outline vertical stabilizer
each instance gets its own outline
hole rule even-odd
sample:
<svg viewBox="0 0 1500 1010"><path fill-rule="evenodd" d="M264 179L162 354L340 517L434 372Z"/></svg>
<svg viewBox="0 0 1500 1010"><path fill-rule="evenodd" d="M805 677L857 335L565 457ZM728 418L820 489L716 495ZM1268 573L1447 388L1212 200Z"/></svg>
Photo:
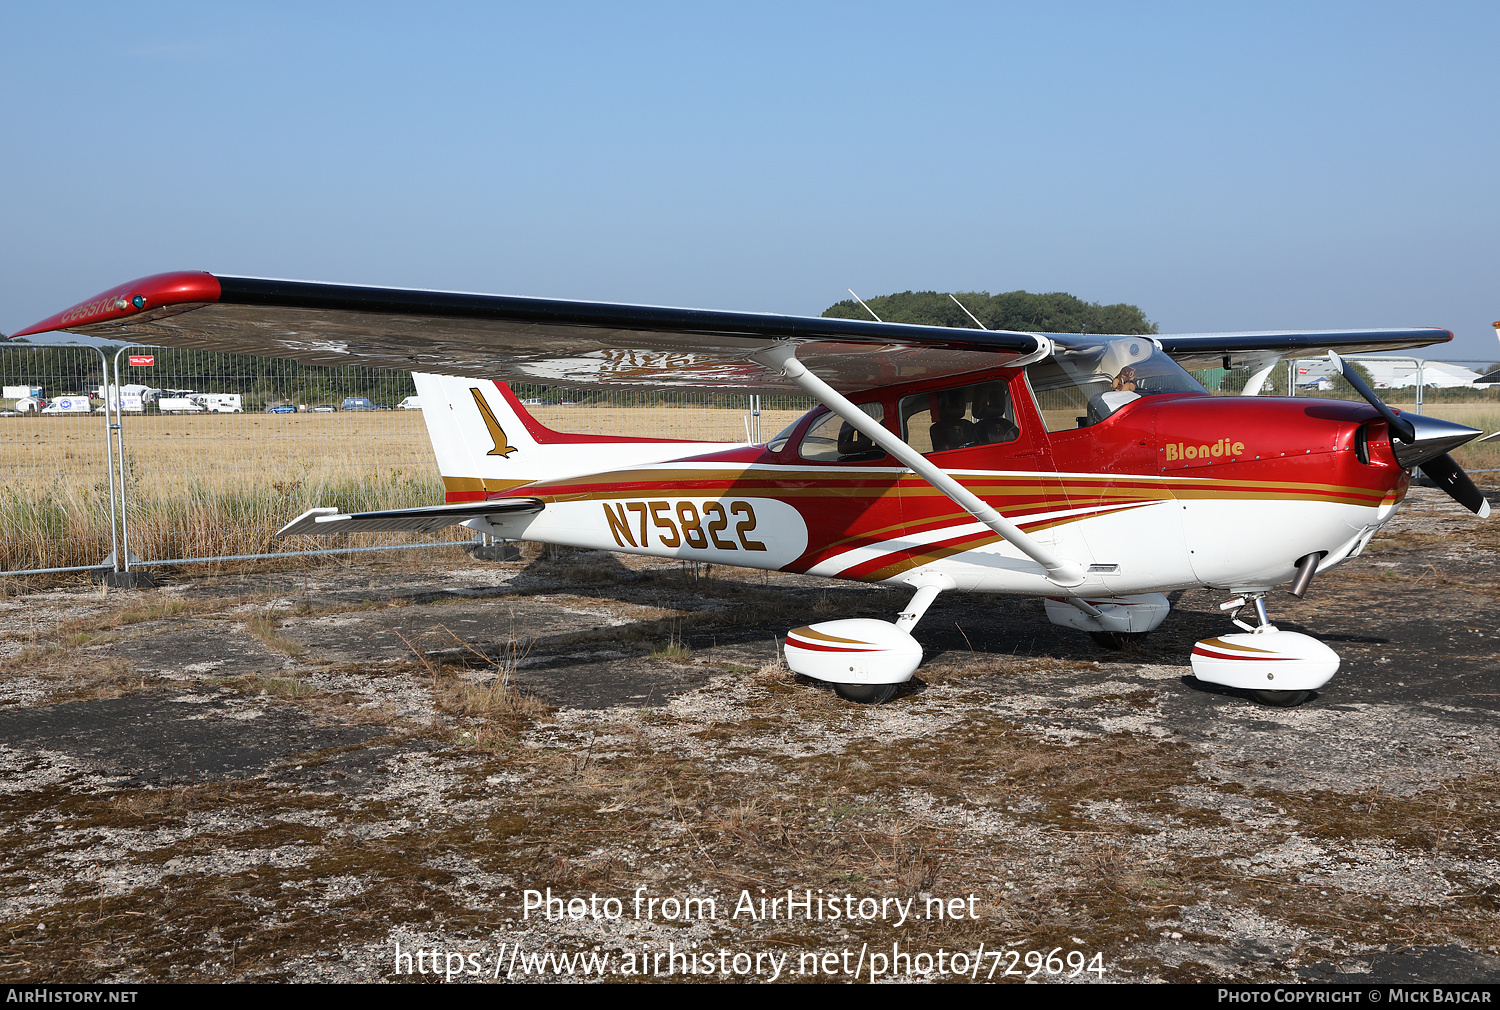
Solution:
<svg viewBox="0 0 1500 1010"><path fill-rule="evenodd" d="M484 499L487 495L541 480L563 478L700 455L737 447L738 443L728 443L571 434L552 430L536 421L504 383L425 373L412 373L449 503Z"/></svg>

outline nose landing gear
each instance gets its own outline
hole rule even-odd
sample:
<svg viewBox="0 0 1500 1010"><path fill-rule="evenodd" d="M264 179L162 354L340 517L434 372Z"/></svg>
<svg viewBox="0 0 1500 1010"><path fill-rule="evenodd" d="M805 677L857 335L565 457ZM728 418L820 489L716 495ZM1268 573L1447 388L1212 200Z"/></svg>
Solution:
<svg viewBox="0 0 1500 1010"><path fill-rule="evenodd" d="M1331 678L1339 666L1339 657L1324 644L1308 636L1276 628L1267 617L1264 591L1252 591L1223 605L1221 609L1232 610L1231 620L1247 633L1226 635L1196 642L1191 659L1194 674L1201 681L1247 690L1263 703L1280 707L1292 707L1305 701ZM1254 606L1256 621L1254 625L1238 620L1238 614L1248 603Z"/></svg>

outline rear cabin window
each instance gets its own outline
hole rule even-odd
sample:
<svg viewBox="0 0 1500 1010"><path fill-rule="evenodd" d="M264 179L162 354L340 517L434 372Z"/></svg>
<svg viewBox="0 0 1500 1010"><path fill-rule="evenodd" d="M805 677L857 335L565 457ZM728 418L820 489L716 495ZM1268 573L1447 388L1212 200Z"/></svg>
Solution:
<svg viewBox="0 0 1500 1010"><path fill-rule="evenodd" d="M857 462L881 459L887 454L870 439L836 414L828 412L815 421L799 443L799 455L802 459L818 462ZM865 413L878 422L883 420L883 405L878 402L856 405Z"/></svg>
<svg viewBox="0 0 1500 1010"><path fill-rule="evenodd" d="M899 409L904 439L911 447L924 454L955 449L1007 443L1017 439L1020 433L1007 383L1004 379L985 382L901 398Z"/></svg>

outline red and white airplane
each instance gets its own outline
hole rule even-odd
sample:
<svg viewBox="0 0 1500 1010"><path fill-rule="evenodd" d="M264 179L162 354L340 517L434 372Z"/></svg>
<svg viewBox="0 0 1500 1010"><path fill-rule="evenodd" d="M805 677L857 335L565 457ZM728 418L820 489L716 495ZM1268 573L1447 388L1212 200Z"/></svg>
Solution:
<svg viewBox="0 0 1500 1010"><path fill-rule="evenodd" d="M1315 639L1275 628L1266 615L1265 596L1285 583L1300 597L1315 574L1355 557L1396 510L1417 467L1468 509L1487 517L1489 503L1447 453L1481 432L1384 406L1337 353L1397 350L1451 340L1446 329L1417 329L1128 336L1023 333L244 278L185 272L148 277L108 291L17 334L62 330L131 342L268 355L317 364L362 364L413 371L449 504L351 515L315 508L283 528L282 535L432 530L458 524L498 537L908 586L916 592L896 621L836 620L794 629L785 638L787 664L858 702L884 702L914 674L923 654L911 632L939 592L978 591L1042 596L1050 620L1112 642L1151 631L1168 616L1167 590L1209 585L1234 597L1224 609L1253 608L1253 624L1197 644L1190 661L1199 680L1245 689L1272 704L1299 704L1336 672L1339 657ZM764 446L569 434L548 430L527 413L503 380L559 385L810 393L821 404ZM1255 397L1282 356L1329 352L1369 403ZM1185 370L1237 366L1253 370L1243 397L1213 397Z"/></svg>

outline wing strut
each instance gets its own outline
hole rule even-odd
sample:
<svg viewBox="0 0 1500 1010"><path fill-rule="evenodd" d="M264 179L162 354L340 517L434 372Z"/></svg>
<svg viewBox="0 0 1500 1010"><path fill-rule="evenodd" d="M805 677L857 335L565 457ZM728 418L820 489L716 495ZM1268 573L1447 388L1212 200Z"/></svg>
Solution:
<svg viewBox="0 0 1500 1010"><path fill-rule="evenodd" d="M913 449L807 369L795 356L795 348L789 344L780 344L751 356L757 361L780 372L808 392L827 408L874 441L879 446L950 499L1046 570L1048 579L1060 587L1078 586L1085 580L1085 568L1078 562L1059 557L1027 534L937 466Z"/></svg>

